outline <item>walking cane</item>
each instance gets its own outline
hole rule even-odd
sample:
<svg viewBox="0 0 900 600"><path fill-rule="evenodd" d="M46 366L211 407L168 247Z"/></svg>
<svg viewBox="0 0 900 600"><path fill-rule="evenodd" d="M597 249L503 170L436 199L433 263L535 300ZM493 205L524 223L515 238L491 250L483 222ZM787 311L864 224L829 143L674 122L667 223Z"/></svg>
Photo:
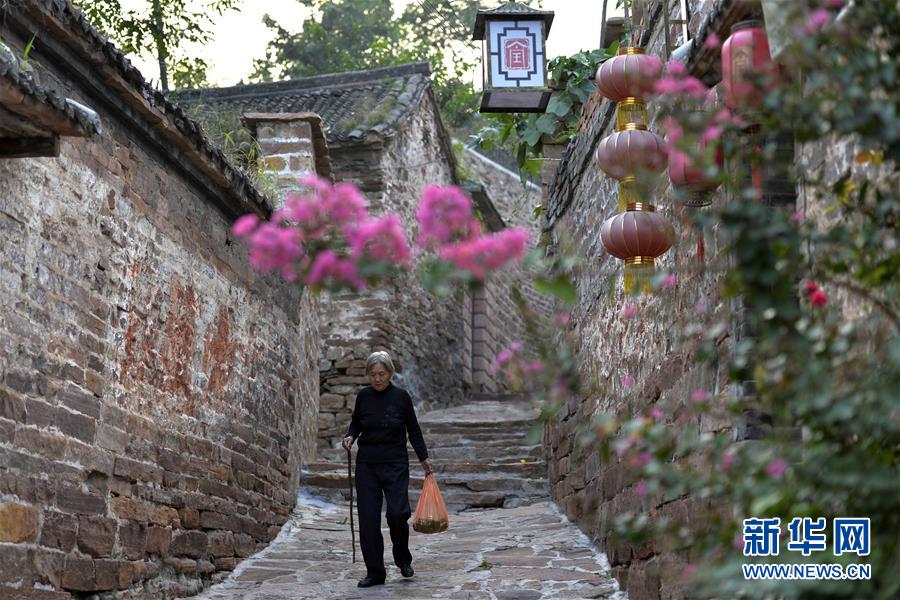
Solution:
<svg viewBox="0 0 900 600"><path fill-rule="evenodd" d="M352 562L355 563L355 536L353 512L353 488L351 466L351 452L349 448L347 451L348 475L350 506L350 520L352 544Z"/></svg>

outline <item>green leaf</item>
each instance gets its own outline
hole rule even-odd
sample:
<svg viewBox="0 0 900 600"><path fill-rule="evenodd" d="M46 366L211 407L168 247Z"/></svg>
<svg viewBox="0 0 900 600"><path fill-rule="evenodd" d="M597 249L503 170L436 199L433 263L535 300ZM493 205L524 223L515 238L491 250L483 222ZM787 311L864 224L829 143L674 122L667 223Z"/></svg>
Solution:
<svg viewBox="0 0 900 600"><path fill-rule="evenodd" d="M534 287L540 293L556 297L563 302L571 305L577 301L577 293L574 283L565 275L558 275L551 279L539 277L534 280Z"/></svg>
<svg viewBox="0 0 900 600"><path fill-rule="evenodd" d="M528 145L532 147L536 147L540 141L541 136L544 132L541 131L539 127L530 127L523 133L522 137ZM522 157L524 163L524 154Z"/></svg>
<svg viewBox="0 0 900 600"><path fill-rule="evenodd" d="M32 38L29 41L25 47L23 53L23 58L27 59L34 46L34 43L36 38L36 34L33 34Z"/></svg>
<svg viewBox="0 0 900 600"><path fill-rule="evenodd" d="M554 134L558 126L558 119L549 114L544 114L537 120L536 125L537 130L542 134Z"/></svg>
<svg viewBox="0 0 900 600"><path fill-rule="evenodd" d="M550 113L561 116L565 116L572 110L572 100L567 96L560 94L555 94L551 99L547 107L547 112Z"/></svg>

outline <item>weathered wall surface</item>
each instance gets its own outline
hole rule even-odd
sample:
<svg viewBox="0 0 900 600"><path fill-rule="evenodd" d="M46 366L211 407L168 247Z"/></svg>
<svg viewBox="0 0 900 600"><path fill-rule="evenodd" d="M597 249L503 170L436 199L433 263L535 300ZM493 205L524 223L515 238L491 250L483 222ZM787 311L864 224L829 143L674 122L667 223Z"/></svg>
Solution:
<svg viewBox="0 0 900 600"><path fill-rule="evenodd" d="M62 598L72 594L130 589L127 597L165 598L194 592L217 571L226 571L275 536L295 503L301 457L312 454L318 391L316 306L308 296L248 268L244 247L229 238L230 220L182 176L174 155L153 152L133 134L130 124L80 92L77 82L63 81L75 98L100 110L106 133L92 141L64 141L60 158L0 160L0 453L0 585L27 590L39 585L41 597Z"/></svg>
<svg viewBox="0 0 900 600"><path fill-rule="evenodd" d="M458 299L437 300L420 288L413 273L407 273L383 288L359 294L348 294L323 298L320 312L323 346L319 367L322 379L322 389L319 430L321 447L333 447L347 430L357 391L367 384L364 359L373 351L385 348L393 356L397 373L393 382L407 389L420 409L452 405L462 401L467 387L463 373L465 360L463 346L465 305ZM409 117L398 134L382 146L331 148L336 180L356 183L368 197L371 214L399 213L413 244L416 234L415 211L421 191L430 183L446 185L453 181L450 160L440 142L438 118L429 92Z"/></svg>
<svg viewBox="0 0 900 600"><path fill-rule="evenodd" d="M523 341L526 337L523 320L512 296L512 288L519 288L530 306L545 315L552 311L552 303L550 299L537 293L530 282L530 274L517 267L508 267L493 275L482 289L473 294L472 339L472 365L474 390L484 392L505 392L505 383L493 373L492 366L497 353L507 348L515 341ZM488 196L502 217L506 227L520 227L530 231L532 246L538 245L542 221L532 215L535 208L541 201L541 189L531 182L523 186L518 175L497 164L478 153L468 150L462 153L462 166L483 185Z"/></svg>
<svg viewBox="0 0 900 600"><path fill-rule="evenodd" d="M578 431L601 411L624 417L646 413L655 406L665 407L665 418L670 427L677 427L679 409L689 403L692 390L702 389L716 395L725 381L725 360L719 369L694 364L692 342L674 339L671 324L680 319L709 320L722 306L715 275L706 271L698 242L700 233L692 230L687 209L670 198L666 187L657 188L657 209L673 223L678 234L674 247L657 262L657 269L677 273L678 285L649 296L627 297L622 292L623 263L606 254L600 242L599 226L617 210L616 182L597 168L593 155L597 142L614 130L614 104L597 94L584 107L580 133L566 150L545 201L546 229L553 243L569 238L585 266L576 277L578 299L572 320L583 377L594 385L592 394L582 401L571 400L561 411L557 422L545 429L545 442L553 497L569 517L590 534L603 533L598 542L608 555L615 574L631 598L678 598L686 592L673 584L684 559L653 541L639 547L613 540L606 532L615 516L637 510L653 519L664 517L691 524L704 507L700 499L690 497L669 501L636 493L637 470L614 456L607 463L591 448L574 447ZM647 46L648 54L663 56L661 22L657 24ZM717 254L724 243L715 230L703 240L705 255ZM732 425L707 416L699 423L703 432L720 431ZM713 3L694 3L693 32ZM734 342L734 332L724 332L718 341L724 355ZM624 305L633 303L638 313L631 319L621 318ZM738 201L720 194L714 198L717 203ZM627 377L636 383L627 386Z"/></svg>

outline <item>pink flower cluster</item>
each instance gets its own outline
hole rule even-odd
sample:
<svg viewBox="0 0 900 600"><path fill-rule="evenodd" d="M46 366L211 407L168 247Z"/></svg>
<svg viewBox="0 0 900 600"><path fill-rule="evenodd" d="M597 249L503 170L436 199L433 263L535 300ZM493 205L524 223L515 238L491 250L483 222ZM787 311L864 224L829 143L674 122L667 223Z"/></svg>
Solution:
<svg viewBox="0 0 900 600"><path fill-rule="evenodd" d="M496 373L502 374L507 383L514 389L520 389L528 378L543 371L545 366L541 360L529 358L524 351L524 345L519 339L510 343L509 347L497 353L492 364L492 370Z"/></svg>
<svg viewBox="0 0 900 600"><path fill-rule="evenodd" d="M419 228L417 244L420 248L435 250L439 258L453 264L457 269L468 272L476 281L482 281L492 272L515 260L521 259L527 250L529 238L528 232L520 228L507 229L496 233L482 235L479 222L474 218L471 200L458 188L452 186L442 187L433 185L427 187L422 194L416 214Z"/></svg>
<svg viewBox="0 0 900 600"><path fill-rule="evenodd" d="M391 214L377 219L369 219L355 226L348 226L346 233L349 240L352 256L358 259L362 258L409 267L411 263L411 254L399 215Z"/></svg>
<svg viewBox="0 0 900 600"><path fill-rule="evenodd" d="M820 308L824 307L828 301L828 296L817 284L809 280L804 280L802 286L803 295L808 299L813 306Z"/></svg>
<svg viewBox="0 0 900 600"><path fill-rule="evenodd" d="M787 462L781 458L774 458L766 465L766 472L772 479L779 479L783 478L787 470L788 466Z"/></svg>
<svg viewBox="0 0 900 600"><path fill-rule="evenodd" d="M673 96L684 96L699 99L704 98L708 92L708 88L698 79L688 74L687 69L684 64L677 60L673 59L668 62L666 70L666 76L661 78L654 83L654 90L657 94Z"/></svg>
<svg viewBox="0 0 900 600"><path fill-rule="evenodd" d="M416 215L419 226L419 236L416 244L422 248L433 249L450 243L469 240L479 235L480 227L478 221L474 219L471 200L458 187L429 185L422 193Z"/></svg>
<svg viewBox="0 0 900 600"><path fill-rule="evenodd" d="M311 193L305 195L293 194L288 195L284 207L274 214L273 221L286 221L301 230L304 241L321 240L327 236L337 234L347 227L353 227L367 218L366 200L353 184L340 183L333 186L325 180L314 175L310 175L301 179L301 183L310 189Z"/></svg>
<svg viewBox="0 0 900 600"><path fill-rule="evenodd" d="M313 262L306 279L308 285L316 287L340 287L343 283L358 290L365 288L365 282L359 275L356 264L352 260L339 258L333 250L324 250L318 254Z"/></svg>
<svg viewBox="0 0 900 600"><path fill-rule="evenodd" d="M262 222L256 215L246 215L237 220L232 229L233 235L249 241L251 265L260 272L278 272L291 283L302 279L310 286L334 289L363 289L368 281L384 275L388 269L398 268L409 269L412 265L411 253L400 217L394 213L374 219L368 216L364 195L352 184L333 184L313 174L300 180L308 192L288 195L283 208L276 211L269 222ZM471 200L457 187L428 186L423 192L417 211L419 230L418 246L424 250L434 250L439 258L470 274L475 280L482 281L492 272L523 256L527 250L528 232L522 229L510 229L482 236L479 223L474 217Z"/></svg>
<svg viewBox="0 0 900 600"><path fill-rule="evenodd" d="M309 192L288 195L284 207L274 212L270 221L262 222L254 215L245 215L237 220L232 229L233 235L248 240L251 266L261 272L279 272L288 282L295 282L302 277L307 285L318 287L363 289L367 283L360 272L369 263L379 263L394 267L409 268L410 252L398 215L389 215L376 219L368 218L365 198L353 184L333 184L313 174L300 180Z"/></svg>
<svg viewBox="0 0 900 600"><path fill-rule="evenodd" d="M483 281L489 273L499 269L509 262L521 258L527 250L529 235L526 230L519 228L513 228L453 244L445 245L438 250L438 255L441 259L451 262L459 269L467 271L478 281Z"/></svg>
<svg viewBox="0 0 900 600"><path fill-rule="evenodd" d="M278 271L287 281L294 282L298 278L293 264L305 255L298 232L294 229L283 227L270 222L261 223L255 215L249 214L239 218L233 227L233 231L236 236L248 238L250 245L250 263L253 268L261 272Z"/></svg>

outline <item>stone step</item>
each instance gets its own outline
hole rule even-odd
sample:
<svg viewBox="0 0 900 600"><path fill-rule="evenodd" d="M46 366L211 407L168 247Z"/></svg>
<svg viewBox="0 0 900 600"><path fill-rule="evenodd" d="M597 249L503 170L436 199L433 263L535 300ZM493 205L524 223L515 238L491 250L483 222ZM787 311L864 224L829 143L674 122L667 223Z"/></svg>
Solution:
<svg viewBox="0 0 900 600"><path fill-rule="evenodd" d="M486 462L514 462L524 459L529 460L542 459L544 450L541 446L513 446L509 447L493 446L469 445L465 446L437 447L429 447L429 457L435 462L481 461ZM342 449L327 449L319 452L320 460L335 462L346 462L346 452ZM408 456L410 463L418 462L418 458L413 451L409 449Z"/></svg>
<svg viewBox="0 0 900 600"><path fill-rule="evenodd" d="M521 477L536 479L547 475L546 464L542 461L528 461L522 462L518 460L513 462L499 463L465 462L439 462L434 465L436 472L448 476L456 476L477 477L503 475L515 475ZM346 462L341 463L337 462L317 461L305 466L309 472L339 472L346 473ZM416 475L423 472L420 465L417 461L410 462L411 475Z"/></svg>
<svg viewBox="0 0 900 600"><path fill-rule="evenodd" d="M431 433L502 433L519 432L528 433L536 424L535 420L531 419L495 422L456 420L437 422L426 422L420 421L420 426L424 432Z"/></svg>
<svg viewBox="0 0 900 600"><path fill-rule="evenodd" d="M459 512L470 509L489 508L513 508L537 502L546 501L547 497L547 490L538 488L527 491L473 491L456 489L451 486L441 487L442 497L449 512ZM326 488L322 487L309 488L312 494L329 500L338 504L349 504L349 492L345 484L343 487ZM414 511L421 491L417 488L410 488L409 496L411 506Z"/></svg>
<svg viewBox="0 0 900 600"><path fill-rule="evenodd" d="M517 393L502 393L504 394L485 392L474 392L469 397L470 401L477 402L494 402L507 403L522 402L526 401L527 397L525 394Z"/></svg>
<svg viewBox="0 0 900 600"><path fill-rule="evenodd" d="M463 489L474 492L499 491L519 492L546 491L547 485L546 480L520 477L508 477L493 475L474 477L462 477L454 475L438 475L437 480L440 487L448 491ZM304 472L301 478L301 485L323 488L344 488L348 487L346 471L321 471L317 472ZM424 481L424 474L410 473L410 489L421 489Z"/></svg>
<svg viewBox="0 0 900 600"><path fill-rule="evenodd" d="M453 433L423 433L428 446L436 446L459 445L466 442L473 443L492 445L512 444L521 445L532 443L536 443L540 440L529 440L528 432L520 431L515 431L511 432L475 432Z"/></svg>
<svg viewBox="0 0 900 600"><path fill-rule="evenodd" d="M533 434L539 425L538 413L515 395L482 394L474 397L469 405L439 410L423 415L420 421L446 505L451 512L501 507L514 507L547 500L549 489L546 464L543 459L544 449ZM340 448L320 449L317 461L307 465L301 477L301 487L339 503L348 502L347 452ZM424 474L412 448L407 448L410 467L410 500L415 507L424 479Z"/></svg>

